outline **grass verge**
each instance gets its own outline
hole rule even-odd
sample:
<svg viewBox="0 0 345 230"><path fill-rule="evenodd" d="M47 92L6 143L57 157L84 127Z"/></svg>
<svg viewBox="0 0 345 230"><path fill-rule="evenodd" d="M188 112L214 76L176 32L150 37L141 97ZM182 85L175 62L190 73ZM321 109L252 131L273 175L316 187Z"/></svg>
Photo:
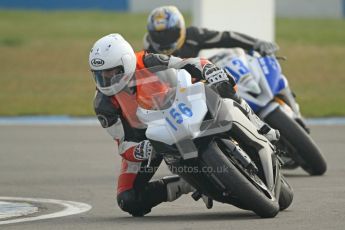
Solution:
<svg viewBox="0 0 345 230"><path fill-rule="evenodd" d="M87 62L89 50L94 41L106 34L116 32L123 34L131 43L136 50L140 50L142 45L142 37L145 32L146 14L131 14L112 12L88 12L58 11L54 12L26 11L0 11L0 57L1 69L0 86L0 115L38 115L64 114L81 116L93 114L92 105L92 100L94 93L94 86ZM277 19L277 41L281 48L280 55L287 55L289 60L282 64L283 70L296 94L304 115L309 117L330 116L345 116L345 107L340 105L345 102L345 29L345 20Z"/></svg>

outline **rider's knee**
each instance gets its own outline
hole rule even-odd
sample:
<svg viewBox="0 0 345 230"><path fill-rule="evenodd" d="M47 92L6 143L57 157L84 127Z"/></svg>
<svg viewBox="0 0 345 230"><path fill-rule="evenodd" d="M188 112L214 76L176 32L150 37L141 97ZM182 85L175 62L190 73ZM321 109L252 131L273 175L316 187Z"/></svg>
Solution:
<svg viewBox="0 0 345 230"><path fill-rule="evenodd" d="M131 213L135 209L137 205L136 204L136 197L134 189L130 189L120 193L117 196L117 202L119 206L123 211Z"/></svg>
<svg viewBox="0 0 345 230"><path fill-rule="evenodd" d="M122 192L117 195L117 201L120 208L124 211L134 216L142 216L151 211L151 208L149 207L143 207L141 200L141 199L138 198L135 190L134 189L130 189Z"/></svg>

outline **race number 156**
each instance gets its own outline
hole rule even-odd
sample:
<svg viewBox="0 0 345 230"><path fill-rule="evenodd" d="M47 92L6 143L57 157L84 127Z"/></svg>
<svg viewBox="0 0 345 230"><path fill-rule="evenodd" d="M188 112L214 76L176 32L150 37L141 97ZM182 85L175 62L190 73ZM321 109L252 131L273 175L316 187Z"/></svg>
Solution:
<svg viewBox="0 0 345 230"><path fill-rule="evenodd" d="M171 115L170 120L167 116L166 119L166 120L171 127L176 131L177 131L177 128L175 124L173 123L182 124L183 122L183 115L188 116L186 117L191 117L193 116L193 112L192 111L187 105L183 103L179 103L177 107L179 108L177 109L173 108L169 111L170 117Z"/></svg>

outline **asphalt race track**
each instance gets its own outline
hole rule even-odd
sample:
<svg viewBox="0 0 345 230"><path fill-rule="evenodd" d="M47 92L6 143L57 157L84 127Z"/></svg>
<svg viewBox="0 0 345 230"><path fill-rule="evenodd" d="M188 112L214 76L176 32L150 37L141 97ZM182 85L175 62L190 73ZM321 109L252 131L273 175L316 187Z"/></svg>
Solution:
<svg viewBox="0 0 345 230"><path fill-rule="evenodd" d="M63 217L11 224L1 225L2 220L0 218L0 229L10 230L15 229L35 230L40 229L60 230L69 229L76 230L99 229L149 229L153 230L164 229L267 229L281 230L290 229L324 229L345 229L345 126L312 126L312 135L323 151L328 161L328 170L325 176L317 177L310 177L300 169L285 172L288 180L295 190L295 197L293 205L286 211L280 213L274 219L262 219L251 212L238 209L232 206L216 203L211 211L205 208L201 200L197 202L187 195L172 203L164 203L157 207L148 215L142 218L134 218L123 212L118 208L115 199L116 179L119 173L120 158L116 153L115 145L106 132L97 126L35 126L21 125L8 126L0 126L0 197L15 197L64 200L84 203L93 206L90 211ZM53 212L61 211L62 207L53 204L28 202L39 207L39 212L31 215L44 215ZM169 174L163 164L156 177Z"/></svg>

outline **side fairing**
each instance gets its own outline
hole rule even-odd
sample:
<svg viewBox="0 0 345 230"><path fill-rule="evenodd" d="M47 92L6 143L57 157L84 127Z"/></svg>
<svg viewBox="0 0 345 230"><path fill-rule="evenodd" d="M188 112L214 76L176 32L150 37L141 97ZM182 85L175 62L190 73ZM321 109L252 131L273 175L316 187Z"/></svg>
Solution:
<svg viewBox="0 0 345 230"><path fill-rule="evenodd" d="M246 100L253 110L254 112L258 112L267 106L274 98L274 96L287 87L287 81L281 72L281 68L276 58L271 56L261 57L258 55L247 55L242 49L236 48L227 50L213 57L212 60L219 66L226 69L235 79L238 85L238 91L240 96Z"/></svg>
<svg viewBox="0 0 345 230"><path fill-rule="evenodd" d="M275 57L268 56L264 57L258 58L258 61L264 74L266 79L273 94L274 95L278 94L281 90L287 87L287 83L286 78L282 75L281 68L279 63Z"/></svg>

